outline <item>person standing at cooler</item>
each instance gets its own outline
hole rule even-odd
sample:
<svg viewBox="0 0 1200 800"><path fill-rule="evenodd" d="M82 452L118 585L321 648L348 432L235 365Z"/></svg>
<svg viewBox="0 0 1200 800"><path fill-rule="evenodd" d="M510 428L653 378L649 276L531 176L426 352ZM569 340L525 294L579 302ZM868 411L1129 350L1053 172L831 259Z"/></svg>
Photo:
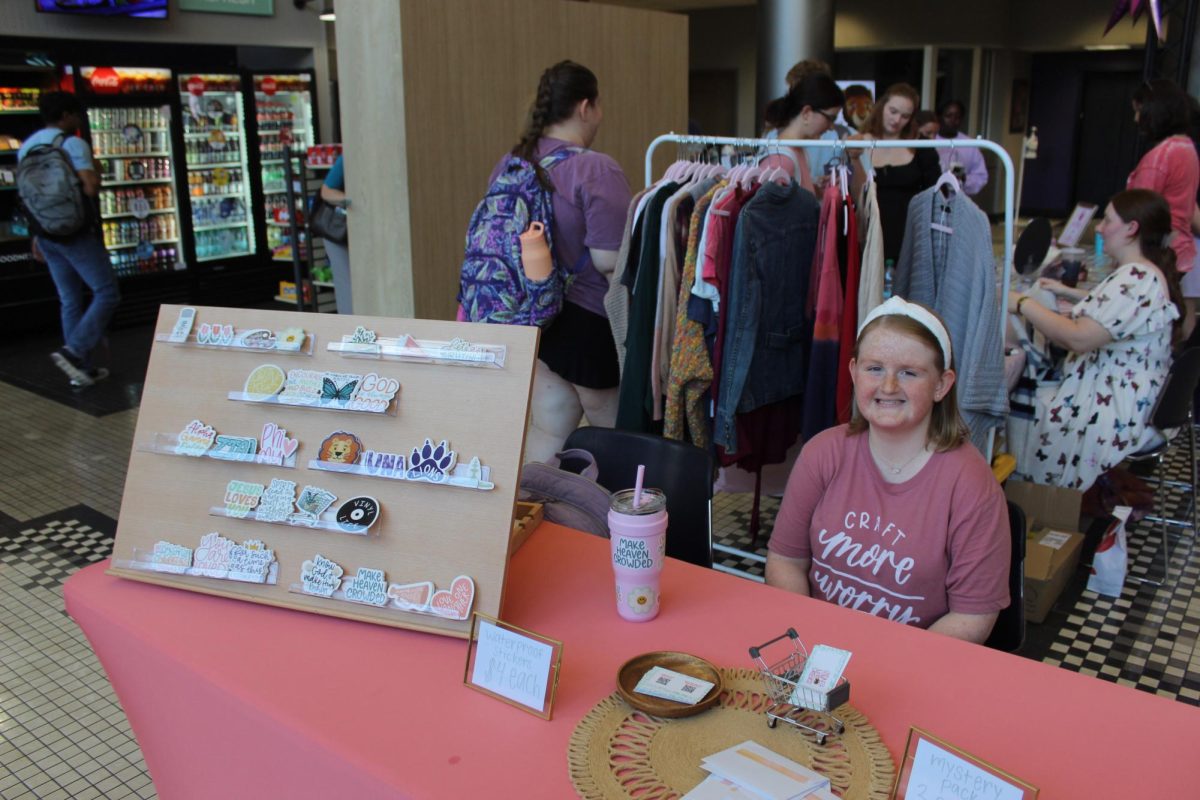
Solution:
<svg viewBox="0 0 1200 800"><path fill-rule="evenodd" d="M1192 106L1188 94L1173 82L1162 78L1145 83L1134 93L1133 106L1138 129L1153 146L1141 159L1127 180L1127 189L1148 189L1164 197L1170 209L1172 234L1168 243L1175 254L1185 306L1182 338L1187 339L1195 326L1196 297L1200 297L1200 274L1193 270L1197 255L1196 245L1192 235L1192 222L1197 210L1197 194L1200 183L1200 163L1193 143L1189 136Z"/></svg>
<svg viewBox="0 0 1200 800"><path fill-rule="evenodd" d="M348 240L342 244L325 238L325 247L333 276L337 309L338 314L352 314L352 295ZM335 207L347 208L349 204L345 191L343 155L339 154L320 189L320 196L327 203Z"/></svg>
<svg viewBox="0 0 1200 800"><path fill-rule="evenodd" d="M78 177L88 219L82 229L71 235L61 237L38 233L33 240L34 252L44 258L59 295L64 345L50 355L76 388L89 386L109 375L106 369L95 364L95 355L105 340L106 329L120 301L117 281L99 232L98 215L94 206L100 187L100 178L93 162L91 148L78 134L83 122L83 108L76 96L63 92L49 92L41 95L38 108L47 127L28 137L18 151L18 165L38 146L59 144ZM85 288L92 292L91 303L85 301ZM27 205L33 200L22 195Z"/></svg>

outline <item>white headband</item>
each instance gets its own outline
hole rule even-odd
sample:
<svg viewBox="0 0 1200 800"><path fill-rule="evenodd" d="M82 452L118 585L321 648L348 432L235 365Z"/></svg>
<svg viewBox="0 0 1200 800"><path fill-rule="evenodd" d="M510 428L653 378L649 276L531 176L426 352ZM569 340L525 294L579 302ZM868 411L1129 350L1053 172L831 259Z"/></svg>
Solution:
<svg viewBox="0 0 1200 800"><path fill-rule="evenodd" d="M932 333L940 345L946 370L952 367L952 349L949 335L944 326L936 316L922 305L909 302L898 296L894 296L870 311L858 328L859 337L867 325L877 318L885 316L903 316L915 320Z"/></svg>

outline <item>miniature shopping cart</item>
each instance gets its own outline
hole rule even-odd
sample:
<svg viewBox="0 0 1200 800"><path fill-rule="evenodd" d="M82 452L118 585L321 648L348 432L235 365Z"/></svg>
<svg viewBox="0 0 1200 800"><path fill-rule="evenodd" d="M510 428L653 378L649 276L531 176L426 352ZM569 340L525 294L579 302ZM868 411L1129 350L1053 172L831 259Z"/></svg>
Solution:
<svg viewBox="0 0 1200 800"><path fill-rule="evenodd" d="M794 629L790 628L785 633L759 646L749 648L749 654L757 663L772 703L766 711L768 726L774 728L779 720L813 733L818 744L823 745L831 732L841 734L846 726L830 712L849 701L850 685L843 677L831 690L825 691L799 685L799 680L809 654L807 649ZM769 665L761 651L785 638L791 639L791 652L779 661ZM829 730L822 730L805 723L801 718L806 711L817 712L827 720Z"/></svg>

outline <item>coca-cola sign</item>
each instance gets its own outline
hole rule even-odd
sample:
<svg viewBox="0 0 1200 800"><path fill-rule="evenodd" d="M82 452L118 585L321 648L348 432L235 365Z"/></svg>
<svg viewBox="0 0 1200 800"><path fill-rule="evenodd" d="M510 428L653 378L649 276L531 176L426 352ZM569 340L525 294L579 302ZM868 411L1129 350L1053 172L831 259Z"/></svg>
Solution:
<svg viewBox="0 0 1200 800"><path fill-rule="evenodd" d="M188 92L193 95L198 96L202 94L205 90L205 81L199 76L192 76L187 80L186 87Z"/></svg>
<svg viewBox="0 0 1200 800"><path fill-rule="evenodd" d="M271 96L275 94L277 90L277 83L275 78L271 76L265 76L261 81L261 89L264 94Z"/></svg>
<svg viewBox="0 0 1200 800"><path fill-rule="evenodd" d="M116 70L110 67L98 67L93 72L89 81L92 91L98 94L115 94L120 93L121 83L121 79Z"/></svg>

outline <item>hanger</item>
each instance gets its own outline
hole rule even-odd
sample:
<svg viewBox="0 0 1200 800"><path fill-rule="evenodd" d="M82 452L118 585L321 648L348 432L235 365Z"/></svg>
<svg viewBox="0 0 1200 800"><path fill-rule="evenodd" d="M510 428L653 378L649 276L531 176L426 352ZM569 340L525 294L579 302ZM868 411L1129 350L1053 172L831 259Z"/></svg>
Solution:
<svg viewBox="0 0 1200 800"><path fill-rule="evenodd" d="M941 190L944 197L948 197L953 193L961 193L962 189L961 185L956 175L954 175L951 169L946 169L942 174L934 185L934 190ZM955 147L955 140L950 140L952 151ZM950 162L953 163L953 158Z"/></svg>

